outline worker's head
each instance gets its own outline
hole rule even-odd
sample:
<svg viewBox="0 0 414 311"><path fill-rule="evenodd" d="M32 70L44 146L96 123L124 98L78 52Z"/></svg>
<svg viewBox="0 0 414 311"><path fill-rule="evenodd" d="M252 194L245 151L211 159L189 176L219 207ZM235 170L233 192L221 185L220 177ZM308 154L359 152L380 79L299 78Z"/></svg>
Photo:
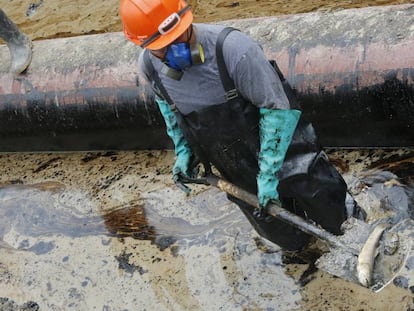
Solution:
<svg viewBox="0 0 414 311"><path fill-rule="evenodd" d="M175 41L189 28L193 20L193 16L190 8L184 0L121 0L120 7L120 14L123 25L123 30L126 37L139 46L153 50L161 50Z"/></svg>
<svg viewBox="0 0 414 311"><path fill-rule="evenodd" d="M172 78L178 80L182 77L184 70L194 65L201 64L204 62L204 53L201 44L190 41L193 37L193 29L192 25L193 17L189 7L184 0L121 0L120 13L126 37L133 42L141 47L149 49L153 55L163 60L164 64L162 72Z"/></svg>

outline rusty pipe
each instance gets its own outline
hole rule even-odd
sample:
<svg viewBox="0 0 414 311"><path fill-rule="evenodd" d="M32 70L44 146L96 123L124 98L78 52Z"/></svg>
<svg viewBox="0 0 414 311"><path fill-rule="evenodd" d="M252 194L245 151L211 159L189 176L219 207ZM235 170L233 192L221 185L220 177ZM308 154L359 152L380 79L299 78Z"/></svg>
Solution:
<svg viewBox="0 0 414 311"><path fill-rule="evenodd" d="M261 43L267 56L276 60L288 80L297 92L306 116L313 122L323 145L338 147L391 147L414 146L414 4L379 7L228 21L222 23L245 31ZM137 60L141 49L125 40L121 32L37 41L33 45L33 60L26 73L15 77L6 72L8 53L6 46L0 46L0 151L24 151L170 148L171 144L165 133L163 121L157 109L147 85L136 75Z"/></svg>

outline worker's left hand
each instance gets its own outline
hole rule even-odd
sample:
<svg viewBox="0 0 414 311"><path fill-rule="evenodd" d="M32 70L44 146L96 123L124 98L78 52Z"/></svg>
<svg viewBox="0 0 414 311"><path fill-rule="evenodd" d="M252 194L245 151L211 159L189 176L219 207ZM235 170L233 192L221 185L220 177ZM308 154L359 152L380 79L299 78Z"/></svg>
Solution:
<svg viewBox="0 0 414 311"><path fill-rule="evenodd" d="M187 152L178 153L176 159L173 169L173 179L176 185L187 194L192 190L182 182L182 178L189 179L196 179L198 175L199 171L199 162L191 152L187 151Z"/></svg>

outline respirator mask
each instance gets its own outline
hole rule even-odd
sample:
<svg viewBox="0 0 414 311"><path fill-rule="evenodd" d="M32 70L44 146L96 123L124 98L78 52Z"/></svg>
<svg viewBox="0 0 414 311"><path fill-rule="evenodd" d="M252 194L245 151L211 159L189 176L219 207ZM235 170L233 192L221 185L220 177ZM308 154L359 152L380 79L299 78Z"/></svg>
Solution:
<svg viewBox="0 0 414 311"><path fill-rule="evenodd" d="M182 42L180 43L174 43L168 46L165 57L164 61L164 65L161 70L161 72L171 78L179 81L184 73L184 70L194 65L198 65L204 63L204 52L201 44L197 43L195 44L191 44L187 42Z"/></svg>

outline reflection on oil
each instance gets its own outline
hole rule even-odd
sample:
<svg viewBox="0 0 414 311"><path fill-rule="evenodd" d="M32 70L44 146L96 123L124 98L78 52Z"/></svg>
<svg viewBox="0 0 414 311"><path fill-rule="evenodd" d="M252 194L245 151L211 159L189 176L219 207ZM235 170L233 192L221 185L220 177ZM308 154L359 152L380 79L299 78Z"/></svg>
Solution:
<svg viewBox="0 0 414 311"><path fill-rule="evenodd" d="M63 192L64 186L59 183L52 183L48 182L31 185L13 185L3 186L0 190L0 239L9 231L13 229L21 234L34 237L41 236L49 236L55 234L61 234L73 237L77 237L89 234L93 232L103 232L103 227L100 221L101 217L93 217L85 218L79 217L75 214L75 210L68 209L64 206L58 204L58 196Z"/></svg>
<svg viewBox="0 0 414 311"><path fill-rule="evenodd" d="M155 244L163 251L179 238L191 239L200 241L202 234L221 223L225 231L226 224L234 221L230 218L224 217L212 220L208 224L193 225L184 219L177 217L166 217L159 214L153 207L163 205L162 196L153 195L146 200L134 201L108 210L98 216L80 215L75 206L63 204L59 198L63 195L70 196L62 183L47 182L30 185L8 185L0 188L0 241L11 229L22 235L34 237L57 235L62 235L74 238L93 235L105 235L117 238L124 238L129 237L140 240L148 240ZM53 245L40 244L32 247L25 242L20 244L18 248L41 254L53 249ZM87 202L76 202L82 204L87 204Z"/></svg>

